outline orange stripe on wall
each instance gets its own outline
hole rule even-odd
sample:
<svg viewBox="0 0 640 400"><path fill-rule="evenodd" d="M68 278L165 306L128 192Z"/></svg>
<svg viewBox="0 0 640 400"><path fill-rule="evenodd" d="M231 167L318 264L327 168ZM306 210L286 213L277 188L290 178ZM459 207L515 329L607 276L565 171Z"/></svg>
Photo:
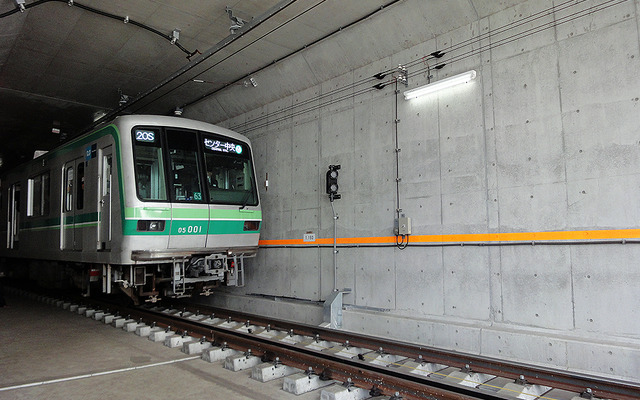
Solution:
<svg viewBox="0 0 640 400"><path fill-rule="evenodd" d="M640 238L640 229L623 229L619 230L601 230L567 231L535 232L480 234L455 234L433 235L413 235L409 237L409 243L419 244L424 243L465 243L488 242L514 242L592 240L623 239L635 239ZM333 245L333 238L321 238L311 242L306 242L300 239L260 240L259 245L264 246L303 245ZM385 236L383 237L371 237L337 238L337 244L393 244L397 242L395 236Z"/></svg>

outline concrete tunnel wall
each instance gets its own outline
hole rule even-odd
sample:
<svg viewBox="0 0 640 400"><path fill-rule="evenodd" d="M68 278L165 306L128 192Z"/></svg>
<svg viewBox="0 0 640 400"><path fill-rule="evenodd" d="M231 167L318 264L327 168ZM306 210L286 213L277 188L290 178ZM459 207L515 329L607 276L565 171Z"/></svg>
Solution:
<svg viewBox="0 0 640 400"><path fill-rule="evenodd" d="M409 102L398 96L398 129L400 206L413 223L413 235L523 233L526 241L536 232L566 232L569 240L583 232L637 229L640 221L640 110L639 1L630 2L477 54L435 72L435 80L474 68L479 75L472 83ZM396 248L341 248L338 257L338 287L353 289L345 298L344 328L428 345L638 381L640 366L640 243L620 244L554 244L487 246L467 245ZM262 240L301 239L309 231L319 238L333 238L332 210L324 189L326 171L329 164L341 164L339 182L342 199L335 201L339 238L392 237L396 203L394 126L396 98L392 85L306 112L281 119L278 111L309 99L318 106L322 94L460 42L515 20L519 11L537 8L532 1L503 11L222 123L231 128L243 125L252 142L263 210ZM256 294L316 301L326 299L334 288L332 248L294 248L264 248L246 266L246 288L229 290L212 301L218 304L311 323L321 323L323 309L314 302L275 301L247 294ZM206 104L188 110L187 116L204 119L211 118ZM410 78L410 88L426 84L425 73ZM263 115L272 122L252 130L250 122ZM634 238L638 232L613 232L613 236ZM473 46L488 46L493 36ZM266 173L270 184L265 191Z"/></svg>

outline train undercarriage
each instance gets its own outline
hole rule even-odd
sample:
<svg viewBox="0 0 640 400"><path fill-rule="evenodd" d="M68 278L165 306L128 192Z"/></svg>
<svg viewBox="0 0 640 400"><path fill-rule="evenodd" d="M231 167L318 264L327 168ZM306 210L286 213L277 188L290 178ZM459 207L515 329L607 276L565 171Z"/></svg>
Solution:
<svg viewBox="0 0 640 400"><path fill-rule="evenodd" d="M102 292L108 294L112 293L114 283L137 304L142 301L155 302L164 297L176 298L197 295L208 296L212 294L212 290L220 285L240 287L244 286L244 255L211 254L207 256L173 258L170 263L120 266L102 265Z"/></svg>
<svg viewBox="0 0 640 400"><path fill-rule="evenodd" d="M240 287L244 286L244 254L217 254L177 257L155 263L124 265L76 263L66 263L54 261L30 260L4 260L3 267L8 276L35 281L39 286L60 289L78 288L86 296L98 293L113 294L120 291L130 298L136 305L145 302L156 302L164 298L173 298L188 297L196 295L209 296L214 288L221 286L231 286Z"/></svg>

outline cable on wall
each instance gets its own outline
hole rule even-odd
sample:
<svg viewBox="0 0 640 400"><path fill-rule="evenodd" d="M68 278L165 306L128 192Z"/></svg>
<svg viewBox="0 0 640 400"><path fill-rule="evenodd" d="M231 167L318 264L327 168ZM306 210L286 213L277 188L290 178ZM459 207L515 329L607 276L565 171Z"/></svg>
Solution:
<svg viewBox="0 0 640 400"><path fill-rule="evenodd" d="M0 19L4 18L9 16L41 5L50 2L64 3L70 6L75 6L86 11L112 19L120 21L126 24L130 24L146 30L154 34L163 38L180 49L182 51L187 54L187 59L189 59L196 54L200 54L198 50L190 51L185 48L179 43L178 35L175 30L171 35L165 34L150 26L134 20L130 19L129 16L120 16L79 3L73 0L38 0L31 3L17 5L15 9L4 13L0 14Z"/></svg>
<svg viewBox="0 0 640 400"><path fill-rule="evenodd" d="M113 118L132 106L141 101L202 63L228 46L232 43L241 38L295 3L298 0L281 0L262 14L254 18L248 23L238 32L228 36L206 51L199 56L192 62L185 65L173 74L145 92L132 99L128 102L114 109L84 129L81 133L86 133L100 124Z"/></svg>
<svg viewBox="0 0 640 400"><path fill-rule="evenodd" d="M372 91L381 89L395 81L394 77L387 78L396 69L389 69L369 77L361 79L353 83L333 90L276 111L233 126L230 128L244 134L264 128L270 124L282 122L290 118L316 111L341 101L355 97ZM438 69L477 55L484 51L488 51L531 36L543 31L604 10L629 0L608 0L603 3L573 13L553 21L539 24L521 32L515 33L507 37L465 52L449 59L445 62L439 62L432 65L427 65L410 73L408 77L414 77L426 72L430 75L431 70ZM451 46L445 50L449 53L461 50L478 42L500 34L506 33L525 25L553 15L555 13L569 9L590 0L569 0L558 5L550 7L514 22L508 23L488 32L473 37ZM441 58L445 53L441 51L436 51L426 56L404 63L407 68L425 63L425 57ZM380 81L371 87L370 82ZM304 107L312 103L316 103L308 107Z"/></svg>
<svg viewBox="0 0 640 400"><path fill-rule="evenodd" d="M244 46L219 60L215 63L189 79L179 84L165 93L137 108L134 112L136 112L152 104L156 101L197 78L223 62L238 54L242 51L266 37L281 28L329 0L320 0L319 2L313 5L258 37L254 39ZM232 82L225 84L220 90L239 83L250 77L259 71L279 61L277 59L268 65L263 67ZM185 108L209 96L216 91L200 96L198 99L182 105L180 108Z"/></svg>
<svg viewBox="0 0 640 400"><path fill-rule="evenodd" d="M455 56L446 63L437 64L432 68L437 68L449 64L455 63L480 54L481 52L490 50L536 34L574 20L596 13L630 0L609 0L597 5L581 10L550 22L545 23L496 41L496 42L486 45L481 45L480 47ZM410 76L414 76L426 71L426 67L413 72ZM475 41L483 39L476 37ZM465 46L455 48L458 49ZM588 1L583 0L581 2Z"/></svg>
<svg viewBox="0 0 640 400"><path fill-rule="evenodd" d="M274 60L268 64L253 71L233 81L226 83L221 87L210 92L206 93L191 101L180 106L182 109L193 105L227 88L238 84L250 77L270 67L275 64L287 59L332 36L360 22L369 18L378 13L399 2L405 0L392 0L366 15L339 28L320 38L313 41L294 51ZM230 58L260 40L310 11L328 0L322 0L310 7L261 36L250 43L229 55L210 67L177 86L161 96L136 109L136 112L148 106L157 100L190 82L216 66Z"/></svg>

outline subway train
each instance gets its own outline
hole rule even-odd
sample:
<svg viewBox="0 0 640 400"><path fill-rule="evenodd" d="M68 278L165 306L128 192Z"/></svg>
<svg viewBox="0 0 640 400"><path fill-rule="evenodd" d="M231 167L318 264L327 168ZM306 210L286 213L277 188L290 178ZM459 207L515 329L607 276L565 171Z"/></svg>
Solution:
<svg viewBox="0 0 640 400"><path fill-rule="evenodd" d="M119 288L136 302L158 300L164 297L180 297L198 294L209 295L217 285L244 286L244 260L255 256L258 246L262 216L250 141L242 135L221 127L179 117L126 114L97 129L36 157L32 160L0 176L0 235L6 238L6 243L0 247L0 256L6 268L13 267L12 273L26 275L39 281L76 282L84 291L99 290L109 294Z"/></svg>

